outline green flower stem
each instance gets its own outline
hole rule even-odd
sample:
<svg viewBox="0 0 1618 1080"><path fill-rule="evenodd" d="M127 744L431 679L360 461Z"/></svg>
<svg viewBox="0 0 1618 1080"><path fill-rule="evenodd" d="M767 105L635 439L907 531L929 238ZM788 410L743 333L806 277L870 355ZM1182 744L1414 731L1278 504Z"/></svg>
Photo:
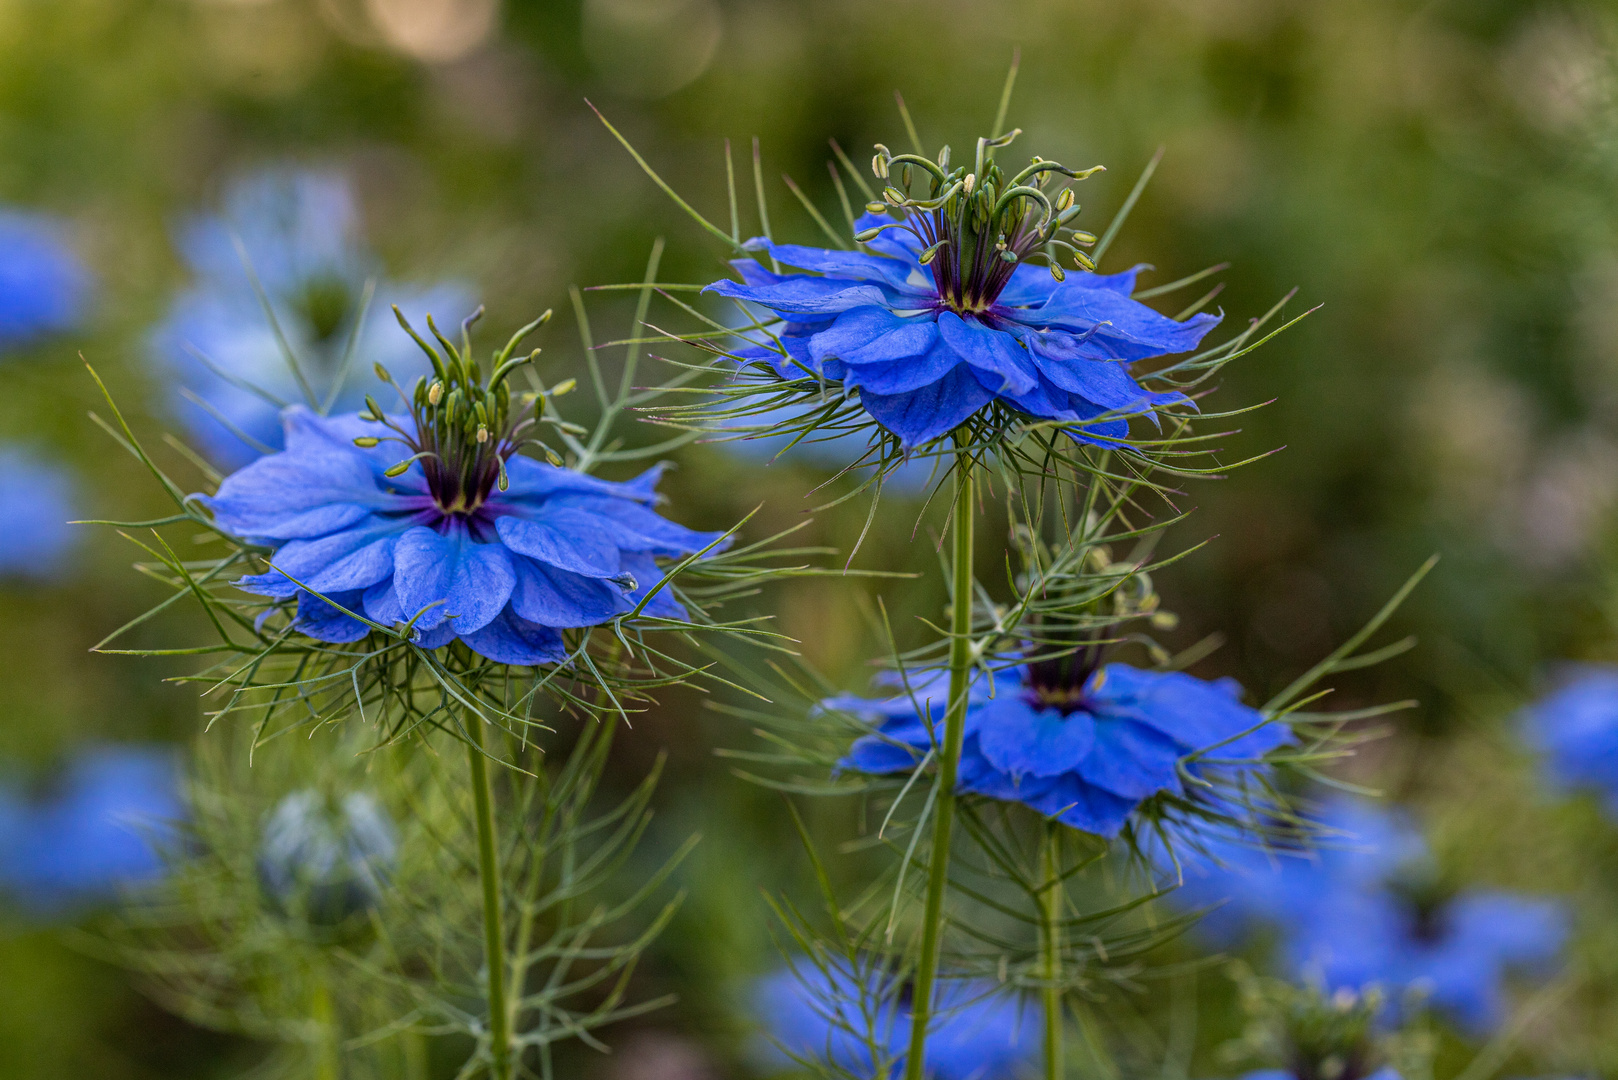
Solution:
<svg viewBox="0 0 1618 1080"><path fill-rule="evenodd" d="M313 983L310 1000L310 1016L319 1029L313 1071L314 1080L341 1080L342 1066L340 1040L327 970L322 960L317 960L313 972Z"/></svg>
<svg viewBox="0 0 1618 1080"><path fill-rule="evenodd" d="M906 1061L905 1080L922 1080L925 1068L925 1048L943 933L943 905L947 887L958 768L963 745L972 650L974 507L971 457L964 449L970 437L963 429L956 432L956 498L953 517L953 575L949 697L939 764L938 784L920 951L913 992L912 1027Z"/></svg>
<svg viewBox="0 0 1618 1080"><path fill-rule="evenodd" d="M1044 888L1040 897L1040 934L1045 1080L1060 1080L1063 1074L1063 1040L1064 1036L1063 997L1061 990L1062 935L1061 930L1065 893L1062 878L1061 823L1048 820L1043 848L1043 865Z"/></svg>
<svg viewBox="0 0 1618 1080"><path fill-rule="evenodd" d="M490 1072L492 1080L511 1080L511 1044L510 1021L506 995L504 937L502 922L502 886L490 784L482 737L482 718L471 716L467 725L469 764L474 797L479 851L479 871L483 894L483 917L487 973L488 1017L492 1056Z"/></svg>

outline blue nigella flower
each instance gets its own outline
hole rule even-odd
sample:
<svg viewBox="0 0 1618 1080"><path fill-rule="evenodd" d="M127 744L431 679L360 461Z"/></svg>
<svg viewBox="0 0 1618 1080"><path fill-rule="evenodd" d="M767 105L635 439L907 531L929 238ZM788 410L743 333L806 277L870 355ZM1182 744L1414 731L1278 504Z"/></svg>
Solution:
<svg viewBox="0 0 1618 1080"><path fill-rule="evenodd" d="M394 327L393 304L417 320L430 311L457 316L473 308L468 290L452 283L422 289L382 280L379 262L360 244L358 216L350 190L340 175L278 169L244 178L229 191L222 215L200 217L182 230L178 244L196 282L173 302L169 313L152 335L152 353L169 375L180 417L208 455L227 467L240 467L267 449L282 448L281 407L301 401L325 412L354 411L381 388L373 369L379 361L405 382L430 373L427 359ZM362 324L358 324L367 280L377 281ZM276 319L271 324L251 277L257 276ZM277 327L296 358L297 372L287 361ZM352 338L357 344L346 366L343 362Z"/></svg>
<svg viewBox="0 0 1618 1080"><path fill-rule="evenodd" d="M272 571L237 582L243 589L273 598L297 597L296 629L325 642L362 640L369 628L344 610L389 627L413 619L420 645L434 649L459 638L479 654L500 663L527 665L558 661L566 655L559 629L598 625L630 611L662 577L655 559L690 554L715 542L721 534L693 532L655 513L657 467L626 483L605 481L516 454L529 420L457 442L438 421L461 400L459 389L446 398L437 389L419 394L418 413L380 423L354 414L325 418L296 405L285 412L286 448L227 477L214 497L199 497L226 532L275 548ZM684 619L684 609L664 589L652 597L646 615ZM399 470L401 453L387 444L406 441L418 452ZM402 434L376 445L391 430ZM306 590L327 596L343 611Z"/></svg>
<svg viewBox="0 0 1618 1080"><path fill-rule="evenodd" d="M43 215L0 208L0 351L27 344L40 337L74 328L82 318L89 291L90 277L80 260L64 240L59 223Z"/></svg>
<svg viewBox="0 0 1618 1080"><path fill-rule="evenodd" d="M1185 870L1186 886L1173 896L1198 907L1229 900L1227 921L1215 929L1234 938L1237 929L1267 922L1279 930L1284 961L1299 976L1322 979L1329 990L1381 986L1392 1009L1408 988L1424 988L1432 1005L1467 1030L1482 1034L1498 1026L1505 1014L1504 979L1508 969L1538 969L1554 960L1567 934L1566 912L1559 903L1495 891L1469 890L1449 895L1433 887L1426 849L1418 833L1402 818L1370 805L1343 800L1331 805L1320 820L1326 831L1319 850L1243 849L1227 842L1208 849L1223 865L1192 861Z"/></svg>
<svg viewBox="0 0 1618 1080"><path fill-rule="evenodd" d="M1186 400L1178 393L1146 392L1130 373L1130 362L1193 350L1219 319L1203 313L1179 323L1132 299L1136 270L1109 275L1085 272L1068 279L1054 259L1058 248L1074 251L1081 267L1089 263L1061 233L1076 210L1069 188L1053 198L1042 190L1051 175L1081 175L1041 159L1011 178L984 157L981 143L977 171L951 171L917 156L877 154L878 176L915 167L931 175L932 198L918 201L891 185L855 226L863 251L829 250L754 239L748 246L804 273L775 273L749 258L732 263L743 280L716 282L707 291L764 308L782 321L770 328L770 340L736 352L737 359L766 362L782 379L825 378L856 389L865 411L910 450L947 434L993 402L1033 419L1068 423L1073 436L1099 442L1127 436L1127 415ZM1072 233L1077 243L1094 242L1088 234Z"/></svg>
<svg viewBox="0 0 1618 1080"><path fill-rule="evenodd" d="M257 865L259 879L264 892L281 911L301 917L316 926L336 926L377 906L396 859L397 841L391 820L377 799L367 792L351 792L335 802L312 790L302 790L285 796L266 819Z"/></svg>
<svg viewBox="0 0 1618 1080"><path fill-rule="evenodd" d="M121 886L150 879L161 873L163 863L154 845L183 813L179 795L179 772L172 752L155 748L108 746L84 750L74 758L55 792L35 800L14 788L0 789L0 890L34 914L47 915L110 896Z"/></svg>
<svg viewBox="0 0 1618 1080"><path fill-rule="evenodd" d="M1557 788L1590 790L1602 797L1611 815L1618 816L1618 668L1598 665L1579 665L1572 668L1563 686L1525 711L1524 724L1528 741L1546 756L1545 767L1551 781Z"/></svg>
<svg viewBox="0 0 1618 1080"><path fill-rule="evenodd" d="M1288 741L1290 733L1240 702L1240 689L1231 679L1210 683L1182 673L1151 672L1116 663L1101 667L1063 660L1036 662L974 683L970 693L959 776L960 790L1022 803L1078 829L1108 837L1118 835L1129 815L1145 800L1161 792L1185 793L1179 769L1183 758L1204 750L1223 761L1251 762ZM942 735L942 720L948 689L948 672L930 671L910 678L910 692L877 703L858 698L832 698L825 706L881 721L875 733L856 740L842 767L878 774L910 771Z"/></svg>
<svg viewBox="0 0 1618 1080"><path fill-rule="evenodd" d="M803 959L759 981L753 992L753 1010L770 1037L759 1056L770 1070L792 1069L795 1059L821 1061L859 1077L875 1079L878 1067L873 1042L895 1076L901 1071L909 1042L911 1018L902 987L880 971L850 972L845 961L832 959L824 970ZM927 1041L928 1075L933 1080L1013 1080L1039 1052L1040 1028L1037 1011L992 982L949 980L938 984L934 1022Z"/></svg>
<svg viewBox="0 0 1618 1080"><path fill-rule="evenodd" d="M0 447L0 577L50 578L63 569L76 537L69 521L73 519L76 483L68 470L42 460L16 447Z"/></svg>
<svg viewBox="0 0 1618 1080"><path fill-rule="evenodd" d="M1422 858L1426 850L1419 837L1403 820L1359 799L1335 798L1305 817L1310 836L1299 835L1297 844L1286 843L1286 829L1276 825L1261 837L1214 835L1204 830L1175 848L1173 856L1154 850L1154 860L1175 890L1170 895L1178 906L1205 910L1197 925L1198 932L1227 947L1263 925L1294 927L1307 924L1331 894L1343 891L1363 892L1377 888L1400 868Z"/></svg>

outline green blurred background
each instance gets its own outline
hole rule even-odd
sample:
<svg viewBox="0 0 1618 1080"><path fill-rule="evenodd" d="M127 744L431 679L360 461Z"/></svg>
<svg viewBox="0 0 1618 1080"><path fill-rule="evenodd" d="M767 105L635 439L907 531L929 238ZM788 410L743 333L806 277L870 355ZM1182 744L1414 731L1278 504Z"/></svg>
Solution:
<svg viewBox="0 0 1618 1080"><path fill-rule="evenodd" d="M668 238L663 280L712 280L725 253L671 207L590 113L588 96L697 207L724 217L722 140L761 139L777 236L815 243L816 228L774 177L785 171L829 208L828 136L862 160L872 141L904 142L891 92L902 90L926 144L964 147L987 127L1014 48L1023 58L1011 115L1033 153L1110 170L1085 184L1087 228L1103 225L1159 144L1167 155L1108 263L1153 262L1165 281L1222 260L1233 264L1219 302L1236 325L1297 287L1290 311L1322 309L1224 376L1216 408L1275 402L1242 418L1229 460L1284 446L1284 452L1186 494L1199 510L1175 542L1218 538L1160 582L1181 648L1217 631L1228 641L1199 672L1234 675L1259 696L1282 685L1366 619L1430 552L1444 560L1395 622L1422 647L1340 686L1336 704L1415 697L1422 703L1350 770L1421 808L1441 856L1480 882L1576 890L1588 886L1587 834L1534 800L1508 716L1557 660L1612 657L1613 508L1618 502L1618 82L1608 5L1497 0L1014 0L992 4L957 0L301 0L0 0L0 201L61 214L100 283L89 331L40 345L0 366L0 433L72 463L96 517L161 513L161 496L84 417L95 396L76 354L94 362L146 433L172 426L146 360L146 333L187 280L172 235L244 171L288 162L341 169L360 195L367 238L397 280L474 282L498 330L557 306L545 345L548 380L578 367L566 286L638 279L654 237ZM613 1034L617 1053L578 1066L612 1080L680 1080L739 1075L734 979L770 965L768 918L757 888L803 878L777 799L735 780L712 750L749 742L742 727L681 698L621 738L615 765L627 784L666 751L671 766L648 859L696 829L706 838L684 875L693 895L642 976L648 991L678 991L683 1004ZM161 595L127 570L132 551L108 532L85 535L78 572L58 586L0 583L0 756L40 774L83 740L190 740L201 716L191 692L161 683L178 665L86 655L88 646ZM0 1077L170 1077L230 1075L254 1060L255 1048L169 1020L117 973L71 950L54 932L17 925L0 944ZM799 521L818 473L805 465L750 465L711 447L690 447L667 487L673 516L695 527L723 527L762 501L758 531ZM834 679L857 688L875 643L858 598L886 592L903 611L927 607L934 588L813 581L774 595L783 626ZM857 566L929 571L933 548L901 504ZM852 506L819 518L809 532L846 549L864 511ZM1524 1069L1559 1061L1551 1029L1530 1037ZM595 316L617 336L629 316L603 299ZM185 622L153 626L145 643L173 644Z"/></svg>

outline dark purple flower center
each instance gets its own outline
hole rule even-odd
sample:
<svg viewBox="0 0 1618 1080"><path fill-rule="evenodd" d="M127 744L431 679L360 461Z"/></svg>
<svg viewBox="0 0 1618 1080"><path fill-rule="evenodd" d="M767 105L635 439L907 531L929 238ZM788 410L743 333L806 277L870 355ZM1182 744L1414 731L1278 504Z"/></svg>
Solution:
<svg viewBox="0 0 1618 1080"><path fill-rule="evenodd" d="M1388 889L1401 903L1407 929L1413 940L1425 945L1437 944L1447 936L1450 928L1449 911L1454 892L1440 881L1437 874L1416 870L1399 875L1389 882Z"/></svg>
<svg viewBox="0 0 1618 1080"><path fill-rule="evenodd" d="M427 324L443 353L419 337L400 314L401 324L433 362L434 379L420 378L407 395L378 364L378 376L400 393L409 409L409 423L399 423L368 396L362 418L380 424L393 433L355 440L360 445L371 446L383 442L402 443L411 453L389 469L386 476L402 475L413 463L419 462L432 498L446 520L459 517L478 533L493 521L485 506L493 493L507 486L506 462L525 445L538 445L554 458L554 453L529 434L543 417L544 394L533 395L532 409L513 409L506 377L517 367L533 359L537 352L513 359L511 354L523 337L550 318L550 311L517 332L503 349L494 355L492 373L485 383L478 363L471 356L470 327L482 314L482 307L463 322L459 348L440 333L429 314Z"/></svg>
<svg viewBox="0 0 1618 1080"><path fill-rule="evenodd" d="M1015 130L996 139L978 139L975 168L949 170L950 148L944 147L936 161L914 154L893 155L879 143L872 170L887 183L881 201L868 204L872 212L898 210L906 220L857 235L858 241L873 239L883 228L902 228L914 234L923 249L919 260L931 270L938 296L938 309L978 315L991 311L1019 264L1040 260L1058 282L1065 276L1057 259L1066 250L1077 267L1093 271L1094 266L1076 245L1094 244L1096 237L1066 225L1080 210L1069 187L1047 189L1058 175L1082 180L1100 167L1080 173L1036 156L1023 170L1009 176L994 160L994 151L1009 144L1019 132ZM919 199L910 192L918 171L928 183L928 196Z"/></svg>
<svg viewBox="0 0 1618 1080"><path fill-rule="evenodd" d="M1094 678L1102 663L1105 651L1103 646L1091 642L1063 655L1033 661L1027 665L1024 681L1026 699L1037 708L1056 709L1064 716L1088 709L1094 689Z"/></svg>

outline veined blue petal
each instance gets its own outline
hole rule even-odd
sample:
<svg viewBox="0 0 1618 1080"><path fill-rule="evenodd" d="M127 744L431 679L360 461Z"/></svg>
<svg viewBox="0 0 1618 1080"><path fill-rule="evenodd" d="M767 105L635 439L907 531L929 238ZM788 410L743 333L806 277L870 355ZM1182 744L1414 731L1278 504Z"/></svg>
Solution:
<svg viewBox="0 0 1618 1080"><path fill-rule="evenodd" d="M919 264L912 258L898 258L834 249L824 249L795 245L771 244L768 252L782 264L836 278L881 282L896 290L917 294L936 294L931 275L921 276Z"/></svg>
<svg viewBox="0 0 1618 1080"><path fill-rule="evenodd" d="M1151 727L1128 720L1103 719L1097 721L1095 743L1090 753L1074 770L1085 782L1120 797L1140 800L1162 791L1176 791L1181 788L1176 766L1182 752L1172 739Z"/></svg>
<svg viewBox="0 0 1618 1080"><path fill-rule="evenodd" d="M1136 277L1140 270L1151 268L1143 263L1120 273L1104 274L1069 271L1063 283L1056 282L1046 267L1025 262L1015 268L1009 283L996 300L996 305L1015 308L1044 305L1056 291L1063 288L1106 289L1128 297L1134 290Z"/></svg>
<svg viewBox="0 0 1618 1080"><path fill-rule="evenodd" d="M932 315L898 316L884 307L860 307L841 313L828 328L818 331L808 340L809 356L817 362L838 358L848 365L885 363L922 355L934 346L937 339L937 329Z"/></svg>
<svg viewBox="0 0 1618 1080"><path fill-rule="evenodd" d="M706 287L703 291L758 304L784 317L791 315L831 315L859 307L889 304L889 294L876 285L845 280L802 275L784 279L777 283L764 286L754 286L723 280Z"/></svg>
<svg viewBox="0 0 1618 1080"><path fill-rule="evenodd" d="M638 605L651 589L663 580L664 575L650 554L626 550L622 554L623 569L635 578L637 586L628 598L629 603ZM656 593L643 611L645 616L686 621L688 613L675 597L671 588L664 587Z"/></svg>
<svg viewBox="0 0 1618 1080"><path fill-rule="evenodd" d="M1029 327L1085 336L1075 346L1081 354L1095 358L1133 360L1194 350L1209 331L1220 321L1219 316L1199 314L1179 323L1144 305L1109 289L1090 289L1075 287L1058 289L1046 303L1037 308L995 309L995 314Z"/></svg>
<svg viewBox="0 0 1618 1080"><path fill-rule="evenodd" d="M995 377L984 383L997 393L1010 394L1025 393L1037 387L1038 379L1028 354L1010 334L984 326L975 319L964 319L952 312L945 311L938 316L938 331L944 342L969 365Z"/></svg>
<svg viewBox="0 0 1618 1080"><path fill-rule="evenodd" d="M519 554L565 571L596 578L609 578L622 572L619 550L597 516L579 509L557 508L547 505L528 516L507 515L496 520L496 529L506 545Z"/></svg>
<svg viewBox="0 0 1618 1080"><path fill-rule="evenodd" d="M400 603L409 618L436 601L445 601L420 617L415 626L429 632L449 618L456 634L464 634L480 628L496 617L511 597L516 578L510 554L502 544L473 541L464 524L453 520L443 532L424 527L412 528L399 538L395 552L395 585Z"/></svg>
<svg viewBox="0 0 1618 1080"><path fill-rule="evenodd" d="M964 364L951 369L941 380L915 391L896 395L861 393L861 401L869 414L891 432L898 436L905 449L912 449L947 434L990 402L994 395L982 386Z"/></svg>
<svg viewBox="0 0 1618 1080"><path fill-rule="evenodd" d="M565 659L566 651L562 636L554 629L523 620L508 606L497 617L481 628L469 633L463 632L459 635L474 652L497 663L526 666L557 662Z"/></svg>
<svg viewBox="0 0 1618 1080"><path fill-rule="evenodd" d="M926 353L886 363L850 365L844 377L845 384L862 390L862 397L868 394L890 396L918 391L940 381L953 369L964 364L959 355L941 341L936 341Z"/></svg>
<svg viewBox="0 0 1618 1080"><path fill-rule="evenodd" d="M327 594L341 609L307 592L299 591L294 626L299 632L328 643L351 643L363 639L371 629L347 613L362 611L362 593L358 591L332 594Z"/></svg>
<svg viewBox="0 0 1618 1080"><path fill-rule="evenodd" d="M623 592L605 581L546 566L524 557L514 559L517 581L511 595L511 606L520 618L539 625L560 628L582 627L602 624L632 609Z"/></svg>
<svg viewBox="0 0 1618 1080"><path fill-rule="evenodd" d="M978 741L985 758L998 769L1014 776L1030 775L1038 777L1052 776L1073 770L1091 752L1096 740L1096 721L1082 710L1064 716L1055 708L1037 708L1016 694L1006 694L979 709Z"/></svg>

